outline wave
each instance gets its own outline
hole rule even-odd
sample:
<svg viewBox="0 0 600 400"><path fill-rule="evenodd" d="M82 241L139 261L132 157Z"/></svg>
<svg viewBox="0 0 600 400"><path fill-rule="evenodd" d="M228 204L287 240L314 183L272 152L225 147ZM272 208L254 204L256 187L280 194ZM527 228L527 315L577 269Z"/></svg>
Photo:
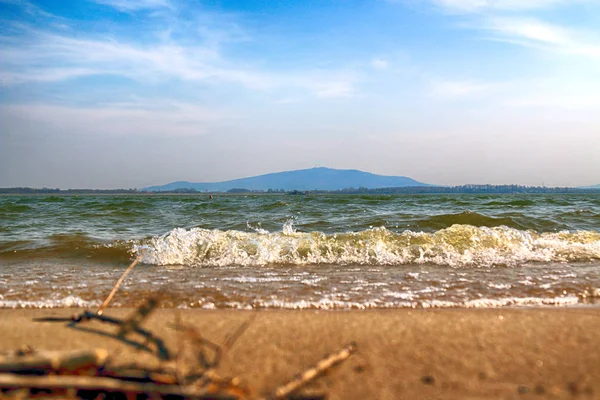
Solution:
<svg viewBox="0 0 600 400"><path fill-rule="evenodd" d="M510 206L521 207L532 206L536 205L536 202L532 200L526 199L517 199L519 200L501 201L490 201L486 203L482 204L485 206Z"/></svg>
<svg viewBox="0 0 600 400"><path fill-rule="evenodd" d="M464 308L490 308L536 306L558 306L563 307L576 305L581 303L580 299L575 296L543 298L533 297L511 297L494 299L490 298L485 298L473 300L459 301L430 300L414 301L385 301L377 299L362 301L349 301L328 299L287 301L274 299L262 301L257 301L251 304L231 301L216 305L214 302L208 302L198 306L199 308L210 309L224 308L229 309L297 309L330 310L363 309L385 309L392 308L433 309ZM194 308L196 307L182 306L182 308Z"/></svg>
<svg viewBox="0 0 600 400"><path fill-rule="evenodd" d="M494 308L522 306L559 306L563 307L581 304L581 299L575 296L547 298L531 297L483 298L482 299L459 301L430 300L410 301L387 301L379 299L374 299L362 301L351 301L327 299L313 300L254 300L249 302L231 301L187 303L181 303L176 307L187 309L191 308L214 309L303 309L326 310L368 309L409 308L416 309L427 308L441 309L452 308ZM68 296L61 299L21 300L0 300L0 309L12 309L35 308L41 309L68 308L92 308L97 307L101 304L101 300L85 300L75 296ZM132 307L137 304L123 304L115 303L110 307ZM169 308L174 305L161 304L161 307Z"/></svg>
<svg viewBox="0 0 600 400"><path fill-rule="evenodd" d="M62 299L18 300L5 300L0 297L0 308L10 308L14 309L21 308L90 308L100 306L100 300L91 300L93 301L84 300L76 296L68 296Z"/></svg>
<svg viewBox="0 0 600 400"><path fill-rule="evenodd" d="M0 259L13 260L54 258L63 259L87 259L102 262L117 262L121 263L126 262L131 258L131 253L134 242L117 240L109 243L99 241L83 234L56 234L51 236L41 243L31 240L19 240L10 242L0 243Z"/></svg>
<svg viewBox="0 0 600 400"><path fill-rule="evenodd" d="M505 226L518 229L524 229L525 227L514 220L510 217L492 217L469 211L453 214L444 214L431 216L427 218L416 221L414 225L420 228L432 228L434 229L447 228L457 224L464 225L470 225L478 227L484 226L488 227Z"/></svg>
<svg viewBox="0 0 600 400"><path fill-rule="evenodd" d="M64 196L46 196L41 198L38 201L41 203L62 203L69 200L70 199Z"/></svg>
<svg viewBox="0 0 600 400"><path fill-rule="evenodd" d="M4 215L4 214L8 215L12 213L22 213L33 210L34 209L30 206L26 204L20 204L16 202L12 202L14 203L7 203L0 205L0 215Z"/></svg>
<svg viewBox="0 0 600 400"><path fill-rule="evenodd" d="M310 232L298 232L290 219L280 232L274 232L263 228L260 223L248 222L244 227L237 224L226 229L176 228L165 234L141 239L105 241L83 234L55 234L43 239L13 240L0 242L0 260L14 260L71 259L115 263L126 263L137 255L142 255L144 263L151 265L181 265L195 267L288 265L392 265L429 264L458 267L514 266L531 262L585 262L600 259L600 232L593 230L550 232L539 233L533 230L518 229L519 225L513 221L515 226L506 226L511 222L510 218L492 218L473 213L454 214L428 218L422 225L437 226L441 229L426 232L409 230L398 232L381 226L344 233L325 233L327 222L321 219L301 226ZM444 227L452 221L464 222ZM423 231L423 226L416 227Z"/></svg>
<svg viewBox="0 0 600 400"><path fill-rule="evenodd" d="M133 253L142 255L144 263L158 265L181 265L201 267L214 267L236 265L244 266L337 264L382 265L430 264L454 267L476 267L511 266L531 262L582 262L600 259L600 232L586 231L547 233L520 230L506 226L490 227L480 227L469 225L456 225L430 233L407 231L396 233L382 227L357 232L330 234L319 232L304 233L295 231L290 221L281 232L272 233L261 230L254 232L210 230L201 228L185 229L177 228L164 235L154 237L133 246Z"/></svg>

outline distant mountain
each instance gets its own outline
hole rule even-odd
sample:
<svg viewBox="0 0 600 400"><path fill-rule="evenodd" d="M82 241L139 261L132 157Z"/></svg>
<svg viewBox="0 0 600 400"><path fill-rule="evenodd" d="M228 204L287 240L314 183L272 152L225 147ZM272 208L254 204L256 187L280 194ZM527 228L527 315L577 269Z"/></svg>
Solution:
<svg viewBox="0 0 600 400"><path fill-rule="evenodd" d="M170 191L180 189L194 189L198 191L207 191L222 192L234 189L259 190L267 191L268 189L289 191L294 190L337 190L362 187L372 189L376 188L418 186L430 186L407 177L399 176L384 176L356 170L342 170L320 167L309 169L281 172L221 182L198 183L183 181L174 182L160 186L154 186L143 188L144 191Z"/></svg>
<svg viewBox="0 0 600 400"><path fill-rule="evenodd" d="M578 187L581 189L600 189L600 184L598 184L596 185L587 186L583 187Z"/></svg>

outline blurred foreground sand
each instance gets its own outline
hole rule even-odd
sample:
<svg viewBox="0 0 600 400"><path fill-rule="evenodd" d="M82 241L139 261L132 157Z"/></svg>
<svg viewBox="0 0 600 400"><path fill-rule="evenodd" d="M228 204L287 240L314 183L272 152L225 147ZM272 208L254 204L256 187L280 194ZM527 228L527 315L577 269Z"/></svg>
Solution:
<svg viewBox="0 0 600 400"><path fill-rule="evenodd" d="M163 338L174 352L178 335L172 328L176 312L180 313L182 320L196 327L203 336L219 344L241 324L256 313L256 318L223 359L218 370L220 376L238 376L257 395L267 394L325 356L354 341L358 346L358 352L307 388L312 391L327 392L330 399L528 399L579 398L600 399L600 308L494 309L324 311L275 311L185 310L159 309L142 325ZM68 309L0 310L0 353L28 344L38 350L82 349L101 347L117 353L120 361L151 359L149 354L131 349L113 338L69 327L63 322L32 322L35 317L67 317L82 310ZM113 333L116 327L87 321L86 327ZM121 317L131 313L132 309L108 309L104 314Z"/></svg>

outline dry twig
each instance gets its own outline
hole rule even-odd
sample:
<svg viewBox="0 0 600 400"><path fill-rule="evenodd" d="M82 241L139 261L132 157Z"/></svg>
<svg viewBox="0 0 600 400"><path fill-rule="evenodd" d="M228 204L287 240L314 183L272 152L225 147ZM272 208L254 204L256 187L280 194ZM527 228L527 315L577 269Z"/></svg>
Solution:
<svg viewBox="0 0 600 400"><path fill-rule="evenodd" d="M114 296L116 292L126 277L129 273L142 258L141 255L136 258L124 272L118 280L109 294L105 300L99 308L96 313L97 315L101 315L106 307L110 302Z"/></svg>
<svg viewBox="0 0 600 400"><path fill-rule="evenodd" d="M39 353L27 348L19 351L12 357L0 357L0 398L5 394L27 396L39 390L65 394L73 399L82 391L97 392L99 397L106 393L119 392L128 398L141 394L149 398L169 397L203 399L248 399L249 391L240 385L238 378L220 378L215 371L222 357L246 331L255 318L256 314L243 323L220 345L202 337L195 327L182 323L180 314L176 311L175 328L190 341L196 351L197 366L187 375L180 364L183 348L179 339L175 364L161 363L156 369L140 364L111 365L106 350L83 351L66 353L62 352L47 352ZM79 329L114 337L130 344L147 348L147 343L154 343L158 352L154 354L162 361L170 361L172 357L163 340L140 326L158 306L157 297L150 297L125 320L102 315L104 311L129 273L141 259L140 255L131 263L118 280L110 293L96 312L86 311L72 317L70 326L74 327L80 322L93 320L116 325L120 328L114 335L87 327ZM352 343L339 351L323 359L294 379L278 388L272 398L281 400L287 398L337 364L345 360L356 351L356 344ZM144 345L126 338L129 333L137 333L145 339ZM62 318L42 318L41 321L62 321Z"/></svg>
<svg viewBox="0 0 600 400"><path fill-rule="evenodd" d="M279 400L284 399L322 374L329 369L350 357L356 350L356 344L353 342L339 351L321 360L313 367L305 371L299 376L286 384L276 389L273 399L277 399Z"/></svg>
<svg viewBox="0 0 600 400"><path fill-rule="evenodd" d="M120 327L119 331L114 338L123 339L127 333L136 333L145 338L145 343L154 343L157 351L156 356L162 360L170 360L171 356L169 351L161 338L155 336L149 331L139 326L157 306L158 302L155 298L150 297L139 307L135 311L131 316L124 320L106 316L88 311L72 316L72 326L84 321L95 320L116 325Z"/></svg>
<svg viewBox="0 0 600 400"><path fill-rule="evenodd" d="M152 383L142 383L126 381L103 377L73 376L45 376L33 377L11 374L0 374L0 387L7 388L22 389L20 388L58 390L65 389L88 390L104 392L105 391L111 392L134 393L152 395L165 395L180 396L185 398L206 399L238 399L237 395L222 394L206 388L200 388L184 387L177 385L160 385Z"/></svg>
<svg viewBox="0 0 600 400"><path fill-rule="evenodd" d="M108 352L104 349L65 352L51 351L37 352L33 351L25 355L7 356L0 356L0 373L36 373L40 374L49 373L61 373L88 370L96 370L102 366L108 357Z"/></svg>

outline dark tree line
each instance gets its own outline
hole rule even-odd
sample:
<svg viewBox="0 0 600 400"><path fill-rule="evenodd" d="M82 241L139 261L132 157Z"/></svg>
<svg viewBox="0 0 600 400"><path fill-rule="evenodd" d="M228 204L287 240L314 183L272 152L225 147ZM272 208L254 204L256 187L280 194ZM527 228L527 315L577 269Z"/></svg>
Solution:
<svg viewBox="0 0 600 400"><path fill-rule="evenodd" d="M529 193L533 194L574 193L600 193L600 189L588 189L564 187L545 187L533 186L511 185L462 185L460 186L451 186L447 187L441 186L426 186L404 187L382 188L373 189L361 188L356 189L352 188L337 191L338 193L355 194L517 194L521 193L525 194Z"/></svg>
<svg viewBox="0 0 600 400"><path fill-rule="evenodd" d="M297 190L284 191L283 189L253 190L240 188L230 189L225 193L284 193L296 195L301 194L521 194L566 194L571 193L600 194L600 189L590 189L563 187L548 187L513 185L463 185L461 186L429 186L397 187L370 189L361 187L330 191L322 190L301 191ZM146 192L135 189L69 189L65 190L48 188L38 188L17 187L13 188L0 188L0 194L151 194L155 193L168 194L201 194L205 193L192 188L182 188L169 191L153 192Z"/></svg>
<svg viewBox="0 0 600 400"><path fill-rule="evenodd" d="M132 194L141 193L136 189L69 189L63 190L56 188L40 188L18 187L14 187L12 188L0 188L0 194Z"/></svg>

